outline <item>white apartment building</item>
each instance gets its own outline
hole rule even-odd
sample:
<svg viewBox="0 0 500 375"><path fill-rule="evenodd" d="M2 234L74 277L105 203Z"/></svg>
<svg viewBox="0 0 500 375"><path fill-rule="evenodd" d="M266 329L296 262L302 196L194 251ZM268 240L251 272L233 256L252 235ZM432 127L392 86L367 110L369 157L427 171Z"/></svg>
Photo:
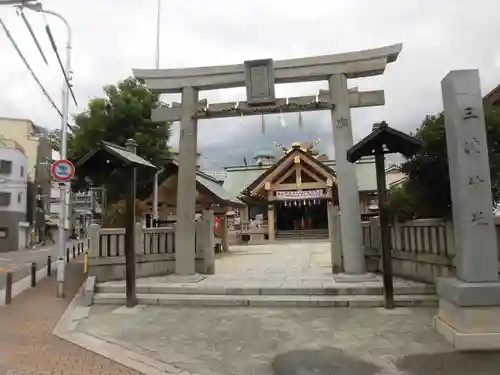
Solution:
<svg viewBox="0 0 500 375"><path fill-rule="evenodd" d="M28 180L28 214L27 220L35 227L42 231L45 226L45 214L49 212L49 205L51 181L50 170L50 164L52 157L52 148L48 137L44 129L35 125L31 120L27 119L0 117L0 138L10 139L18 143L22 148L27 159L27 165L24 170ZM38 209L37 195L41 196L41 207Z"/></svg>
<svg viewBox="0 0 500 375"><path fill-rule="evenodd" d="M5 138L0 138L0 252L11 251L26 247L28 239L29 225L26 221L27 215L27 186L28 180L27 176L28 164L24 149L18 142Z"/></svg>

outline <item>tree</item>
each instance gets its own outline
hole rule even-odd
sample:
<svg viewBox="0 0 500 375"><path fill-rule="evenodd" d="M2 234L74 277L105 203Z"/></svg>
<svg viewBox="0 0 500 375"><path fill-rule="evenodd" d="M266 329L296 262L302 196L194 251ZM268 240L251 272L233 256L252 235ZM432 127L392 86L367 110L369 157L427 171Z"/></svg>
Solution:
<svg viewBox="0 0 500 375"><path fill-rule="evenodd" d="M444 113L434 116L427 116L417 131L415 136L423 141L425 145L417 154L407 159L401 166L402 172L408 176L408 182L399 190L390 192L390 205L394 215L405 217L411 216L416 217L449 217L451 213L451 197L449 176ZM485 106L485 116L491 175L493 200L496 205L500 200L500 108Z"/></svg>
<svg viewBox="0 0 500 375"><path fill-rule="evenodd" d="M47 130L47 135L51 144L52 148L53 151L60 152L61 148L60 144L61 142L61 133L60 129L56 129L52 130Z"/></svg>
<svg viewBox="0 0 500 375"><path fill-rule="evenodd" d="M123 146L128 138L133 138L138 143L137 154L146 159L156 166L162 166L168 156L168 147L167 143L170 135L170 124L162 124L154 123L149 120L153 109L166 105L159 100L159 96L149 91L146 86L142 84L134 78L128 78L115 85L109 85L104 87L105 98L90 99L87 110L75 116L75 123L73 135L68 141L68 155L71 160L77 160L93 149L100 141L104 140ZM105 185L107 192L107 202L111 205L120 201L124 194L124 184L118 182L123 180L124 171L117 170L110 176L104 176L97 173L92 177L94 185ZM151 193L153 180L151 173L145 173L138 170L137 187L138 198L143 198ZM76 182L77 189L87 186L83 176L79 175L77 169Z"/></svg>

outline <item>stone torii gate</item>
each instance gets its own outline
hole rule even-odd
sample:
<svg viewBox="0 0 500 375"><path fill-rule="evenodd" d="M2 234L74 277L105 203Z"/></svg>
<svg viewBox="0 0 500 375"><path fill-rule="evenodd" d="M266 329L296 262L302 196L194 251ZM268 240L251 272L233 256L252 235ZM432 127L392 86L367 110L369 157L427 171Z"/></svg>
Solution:
<svg viewBox="0 0 500 375"><path fill-rule="evenodd" d="M180 121L179 162L177 209L176 256L175 273L183 275L195 274L195 221L197 129L197 119L223 118L238 116L327 110L331 111L338 181L342 247L344 258L344 270L346 274L359 275L366 273L360 217L360 206L355 166L347 161L346 152L353 144L350 108L385 105L384 90L361 92L357 90L347 90L347 79L383 75L387 64L395 61L402 49L402 43L380 48L339 54L275 61L271 59L247 61L242 64L178 69L133 69L134 76L145 83L151 91L158 94L169 93L182 93L181 103L170 108L160 108L153 111L152 120L157 122ZM328 80L329 90L323 90L316 96L275 98L275 84ZM247 101L209 104L205 100L199 101L198 91L230 88L246 86Z"/></svg>

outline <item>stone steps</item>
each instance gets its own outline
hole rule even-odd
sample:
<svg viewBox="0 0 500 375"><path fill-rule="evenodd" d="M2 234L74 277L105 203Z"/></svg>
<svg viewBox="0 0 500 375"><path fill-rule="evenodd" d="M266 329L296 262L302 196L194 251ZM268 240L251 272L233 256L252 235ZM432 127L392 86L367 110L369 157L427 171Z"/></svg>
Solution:
<svg viewBox="0 0 500 375"><path fill-rule="evenodd" d="M282 240L305 239L329 239L329 234L328 230L317 229L319 230L314 230L292 231L277 231L275 237L278 240Z"/></svg>
<svg viewBox="0 0 500 375"><path fill-rule="evenodd" d="M340 283L332 287L312 287L307 285L294 287L267 287L229 286L225 287L193 284L180 286L166 285L137 285L136 290L138 294L173 295L195 295L244 296L250 295L265 296L277 296L281 295L292 296L342 296L365 295L369 296L378 295L383 295L383 288L379 285L367 285L345 284ZM433 285L420 284L410 285L399 285L395 284L394 289L395 295L435 295L435 288ZM125 285L122 283L118 284L107 283L96 285L96 293L111 294L118 294L125 293Z"/></svg>
<svg viewBox="0 0 500 375"><path fill-rule="evenodd" d="M142 294L138 293L138 304L143 305L184 306L243 306L266 307L355 307L359 308L384 307L384 299L382 295L336 295L332 296L328 295L230 295L186 294ZM438 298L434 295L425 294L421 295L395 295L395 305L399 307L433 306L437 306ZM97 293L94 297L94 304L113 305L124 305L126 301L125 293Z"/></svg>

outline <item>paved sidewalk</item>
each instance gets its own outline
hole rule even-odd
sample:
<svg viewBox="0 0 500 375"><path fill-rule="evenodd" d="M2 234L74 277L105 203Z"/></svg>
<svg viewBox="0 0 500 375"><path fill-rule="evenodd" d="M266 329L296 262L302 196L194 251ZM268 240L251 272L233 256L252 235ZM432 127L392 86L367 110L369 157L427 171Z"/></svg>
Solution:
<svg viewBox="0 0 500 375"><path fill-rule="evenodd" d="M37 263L37 268L40 269L47 265L47 258L50 254L52 262L57 261L58 251L57 245L53 244L34 249L14 251L10 252L0 252L0 290L5 287L5 279L3 272L9 271L13 272L13 282L17 281L29 275L30 273L30 265L33 261ZM78 241L68 240L67 246L71 248Z"/></svg>
<svg viewBox="0 0 500 375"><path fill-rule="evenodd" d="M80 258L76 263L71 263L67 267L66 299L56 299L55 294L56 287L54 278L46 279L39 283L36 288L27 290L14 299L11 307L0 307L0 375L31 375L54 374L75 375L100 374L104 375L125 374L140 374L87 350L56 337L51 332L83 281L83 265Z"/></svg>

